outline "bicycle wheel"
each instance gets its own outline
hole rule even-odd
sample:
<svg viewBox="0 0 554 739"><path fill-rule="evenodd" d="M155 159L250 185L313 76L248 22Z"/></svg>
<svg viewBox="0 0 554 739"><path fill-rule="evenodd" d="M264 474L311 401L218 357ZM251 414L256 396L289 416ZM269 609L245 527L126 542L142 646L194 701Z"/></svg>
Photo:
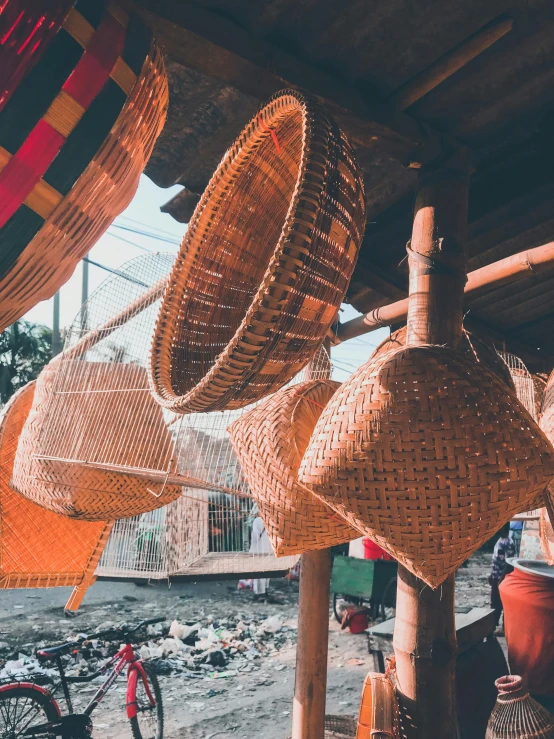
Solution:
<svg viewBox="0 0 554 739"><path fill-rule="evenodd" d="M129 718L134 739L163 739L163 726L164 720L162 699L160 686L156 675L148 664L143 663L143 667L146 674L150 693L154 700L154 704L150 699L143 678L137 669L132 670L129 676L129 685L130 693L128 702L136 706L136 714Z"/></svg>
<svg viewBox="0 0 554 739"><path fill-rule="evenodd" d="M25 731L32 727L59 719L60 715L57 705L48 693L38 687L24 687L17 684L8 684L0 688L0 738L5 739L17 739L23 736ZM48 734L40 735L44 737L50 736Z"/></svg>

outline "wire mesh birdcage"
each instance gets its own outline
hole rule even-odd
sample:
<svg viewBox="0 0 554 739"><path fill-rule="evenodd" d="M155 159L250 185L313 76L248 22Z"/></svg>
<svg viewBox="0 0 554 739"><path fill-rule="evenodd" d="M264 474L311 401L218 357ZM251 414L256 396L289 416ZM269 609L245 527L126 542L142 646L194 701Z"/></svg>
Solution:
<svg viewBox="0 0 554 739"><path fill-rule="evenodd" d="M498 354L508 367L514 384L517 396L520 402L532 416L537 421L537 412L535 400L535 388L533 378L524 363L515 355L511 353L503 351L497 351Z"/></svg>
<svg viewBox="0 0 554 739"><path fill-rule="evenodd" d="M41 397L40 423L35 423L30 443L18 449L18 468L12 477L18 492L37 501L37 489L50 509L65 506L82 518L97 517L99 505L115 519L114 511L129 509L128 500L140 495L138 514L116 521L97 574L114 577L219 576L234 573L252 573L288 570L298 558L276 558L272 552L251 551L250 530L256 514L253 500L225 430L243 411L229 411L178 416L156 405L159 418L153 425L152 396L143 381L152 332L173 255L151 254L136 258L106 279L83 307L68 332L64 351L47 368L50 378ZM329 360L327 354L319 354L314 372L328 372ZM170 491L173 502L167 506L162 496ZM79 498L81 487L87 487L88 499ZM122 483L109 488L115 478Z"/></svg>

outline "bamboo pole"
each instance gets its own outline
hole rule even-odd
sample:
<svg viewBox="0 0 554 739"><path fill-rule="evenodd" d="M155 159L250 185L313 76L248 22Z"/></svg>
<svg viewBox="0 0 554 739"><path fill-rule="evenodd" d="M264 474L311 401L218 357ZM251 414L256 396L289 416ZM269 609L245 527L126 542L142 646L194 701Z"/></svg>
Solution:
<svg viewBox="0 0 554 739"><path fill-rule="evenodd" d="M467 280L464 291L465 300L469 303L475 298L504 285L554 269L554 241L549 243L521 252L475 270L467 275ZM402 322L406 319L408 311L408 297L372 311L364 315L340 324L337 333L336 341L340 343L380 328Z"/></svg>
<svg viewBox="0 0 554 739"><path fill-rule="evenodd" d="M433 344L457 345L462 333L463 288L465 284L467 211L469 184L469 168L465 158L454 155L436 169L421 172L418 181L412 236L408 249L410 270L407 345ZM438 589L432 590L403 567L399 565L396 617L393 643L395 651L400 706L407 739L456 739L457 733L455 690L455 670L456 642L454 600L454 575L450 576Z"/></svg>
<svg viewBox="0 0 554 739"><path fill-rule="evenodd" d="M330 585L331 565L331 549L323 549L318 551L305 552L301 558L298 624L296 662L292 728L292 739L325 739L325 716L328 648ZM323 347L330 352L330 343L327 339ZM331 374L330 363L327 375Z"/></svg>

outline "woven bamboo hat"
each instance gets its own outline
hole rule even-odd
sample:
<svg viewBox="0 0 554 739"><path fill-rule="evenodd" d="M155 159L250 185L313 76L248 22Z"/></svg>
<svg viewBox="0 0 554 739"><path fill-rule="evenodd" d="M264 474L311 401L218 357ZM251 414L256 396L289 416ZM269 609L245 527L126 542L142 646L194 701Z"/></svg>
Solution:
<svg viewBox="0 0 554 739"><path fill-rule="evenodd" d="M155 399L167 408L180 413L241 408L281 388L308 363L322 343L336 316L354 268L366 220L362 176L343 133L314 98L286 89L274 96L247 126L221 162L196 209L178 255L160 311L154 335L149 371Z"/></svg>
<svg viewBox="0 0 554 739"><path fill-rule="evenodd" d="M33 381L21 389L10 399L0 414L0 588L71 586L80 584L92 557L99 558L104 540L105 522L76 521L44 509L12 490L9 485L19 438L33 401L35 386Z"/></svg>
<svg viewBox="0 0 554 739"><path fill-rule="evenodd" d="M162 411L149 392L146 369L133 364L112 364L79 360L64 360L62 372L58 372L58 363L55 359L41 373L37 381L33 405L22 433L13 469L12 487L25 497L51 511L89 520L112 520L137 515L160 507L178 498L182 492L180 486L152 482L138 470L159 470L159 458L166 459L173 442L164 422ZM104 465L106 452L104 445L117 443L124 452L124 466ZM140 414L142 435L135 434L138 414Z"/></svg>
<svg viewBox="0 0 554 739"><path fill-rule="evenodd" d="M490 343L464 328L457 349L478 363L495 373L510 389L515 390L514 383L509 368ZM372 355L373 359L393 349L402 347L406 345L407 326L404 326L393 333L378 346L377 346Z"/></svg>
<svg viewBox="0 0 554 739"><path fill-rule="evenodd" d="M456 351L441 347L423 346L396 349L369 361L341 386L320 416L301 464L299 480L308 485L352 525L361 530L432 587L436 587L531 498L543 489L552 472L553 447L515 396L493 373Z"/></svg>
<svg viewBox="0 0 554 739"><path fill-rule="evenodd" d="M297 476L301 460L319 416L340 384L329 380L313 380L282 389L262 402L233 423L229 429L231 440L260 511L276 554L282 556L328 547L349 541L360 535L349 526L330 508L314 496L312 492L298 483Z"/></svg>
<svg viewBox="0 0 554 739"><path fill-rule="evenodd" d="M150 33L134 13L129 14L109 0L74 5L63 0L45 0L41 4L10 0L2 5L2 16L17 16L18 21L0 41L2 54L14 76L0 91L0 238L4 246L0 258L0 330L4 329L40 301L52 296L134 195L143 170L164 123L168 99L167 82L162 57ZM33 31L33 19L39 5L45 21ZM21 60L13 61L13 48L26 49ZM25 43L25 33L32 33L32 44Z"/></svg>

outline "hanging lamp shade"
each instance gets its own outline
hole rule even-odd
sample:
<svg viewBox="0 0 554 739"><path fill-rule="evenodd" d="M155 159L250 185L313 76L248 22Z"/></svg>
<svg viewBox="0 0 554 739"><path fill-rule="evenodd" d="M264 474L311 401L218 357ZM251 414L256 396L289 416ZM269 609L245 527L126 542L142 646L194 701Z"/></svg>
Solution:
<svg viewBox="0 0 554 739"><path fill-rule="evenodd" d="M31 408L35 390L35 383L31 382L18 391L3 408L0 417L0 588L16 588L74 586L82 583L87 570L93 570L105 546L111 525L103 521L90 522L72 520L42 508L11 489L9 483L20 435Z"/></svg>
<svg viewBox="0 0 554 739"><path fill-rule="evenodd" d="M330 508L314 496L312 492L298 483L297 476L301 460L320 413L341 384L329 380L313 380L281 389L234 422L229 429L230 437L255 500L276 554L281 556L329 547L349 541L359 536L359 532L349 526Z"/></svg>
<svg viewBox="0 0 554 739"><path fill-rule="evenodd" d="M458 352L444 347L424 346L397 348L368 361L341 386L320 416L303 459L298 479L311 487L351 525L358 528L434 589L514 514L525 508L525 502L542 490L552 474L553 452L550 443L511 391L493 373Z"/></svg>
<svg viewBox="0 0 554 739"><path fill-rule="evenodd" d="M181 493L181 486L154 482L147 471L159 471L161 461L172 457L173 441L165 424L162 411L149 392L146 370L134 364L91 362L80 360L53 360L37 378L34 401L21 437L13 469L12 484L14 489L34 503L59 514L89 520L111 520L132 516L158 508L177 499ZM124 454L125 465L105 464L109 451L105 447L116 443ZM141 433L136 432L139 421Z"/></svg>
<svg viewBox="0 0 554 739"><path fill-rule="evenodd" d="M510 370L505 362L489 342L464 328L457 350L496 374L510 389L515 390L514 382ZM371 357L374 358L393 349L402 347L406 345L407 326L405 326L394 332L375 349Z"/></svg>
<svg viewBox="0 0 554 739"><path fill-rule="evenodd" d="M133 197L142 172L165 120L168 99L167 82L161 55L149 31L134 13L128 13L113 2L78 2L74 5L46 0L42 3L8 0L2 6L1 23L16 15L24 19L0 39L0 59L5 59L14 76L5 80L4 68L0 68L1 94L0 146L0 331L15 321L37 303L52 296L73 272L74 268ZM19 42L37 17L44 19L26 45ZM31 58L26 56L36 35L37 43ZM13 49L24 47L19 60L14 59Z"/></svg>
<svg viewBox="0 0 554 739"><path fill-rule="evenodd" d="M276 93L244 129L215 172L190 221L163 300L153 338L149 371L154 395L165 408L182 413L241 408L281 388L308 363L322 343L337 314L354 268L364 228L365 206L361 172L342 132L315 99L292 89Z"/></svg>

